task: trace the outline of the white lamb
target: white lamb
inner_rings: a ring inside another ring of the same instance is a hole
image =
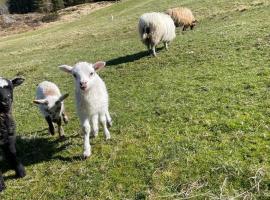
[[[152,50],[153,55],[156,56],[156,52],[155,47],[161,42],[163,42],[166,48],[167,49],[168,49],[168,45],[175,37],[175,26],[173,21],[169,15],[163,13],[159,13],[154,12],[150,13],[146,13],[144,14],[140,17],[138,27],[140,36],[142,41],[147,47],[149,51]]]
[[[107,125],[107,123],[109,127],[113,124],[108,110],[108,103],[109,103],[107,90],[105,84],[96,72],[104,67],[106,63],[101,61],[100,61],[93,64],[85,62],[79,62],[73,67],[67,65],[63,65],[58,68],[73,75],[75,79],[75,85],[76,103],[77,111],[81,124],[84,135],[84,149],[83,156],[86,158],[91,155],[90,136],[90,131],[95,138],[98,134],[98,122],[100,121],[103,126],[104,133],[107,140],[111,138]],[[92,126],[92,132],[91,129],[90,123]]]
[[[48,81],[42,81],[38,86],[36,90],[36,98],[33,102],[39,105],[39,108],[42,114],[46,120],[48,124],[49,128],[49,131],[53,136],[55,132],[53,123],[56,123],[58,126],[58,130],[59,136],[60,138],[64,136],[64,131],[62,127],[62,121],[63,119],[64,123],[68,123],[68,118],[65,113],[64,110],[64,102],[63,102],[68,96],[68,94],[61,95],[60,91],[56,84],[53,83]]]

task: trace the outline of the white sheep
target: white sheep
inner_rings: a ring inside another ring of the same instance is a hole
[[[75,85],[76,103],[77,111],[80,121],[84,135],[84,149],[83,156],[86,158],[91,155],[90,137],[90,133],[95,137],[97,136],[99,127],[98,128],[98,124],[99,120],[103,126],[104,133],[107,140],[111,138],[110,133],[107,127],[108,124],[108,128],[113,124],[108,110],[108,105],[109,103],[107,90],[105,84],[96,72],[104,67],[106,63],[101,61],[100,61],[93,64],[85,62],[79,62],[73,67],[66,65],[59,66],[60,69],[73,75],[75,79]],[[90,123],[92,126],[92,132],[91,129]]]
[[[64,137],[64,131],[62,127],[62,121],[63,119],[64,123],[68,123],[68,118],[66,114],[65,115],[64,102],[63,102],[68,96],[68,94],[61,95],[61,93],[59,89],[56,84],[53,83],[48,81],[42,81],[38,86],[36,90],[36,98],[33,102],[39,105],[39,108],[42,114],[46,120],[48,124],[49,128],[49,131],[53,136],[55,132],[53,123],[55,123],[58,125],[58,129],[59,137]]]
[[[175,26],[173,21],[169,15],[163,13],[159,13],[153,12],[151,13],[146,13],[144,14],[140,17],[138,27],[140,36],[142,41],[147,47],[149,51],[152,50],[153,55],[156,56],[156,52],[155,47],[161,42],[163,42],[167,50],[168,48],[168,43],[170,43],[175,37]]]

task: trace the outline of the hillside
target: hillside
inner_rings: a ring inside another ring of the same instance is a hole
[[[25,83],[15,91],[14,110],[17,126],[19,155],[26,167],[27,177],[18,180],[14,179],[14,172],[1,162],[7,187],[6,191],[0,194],[0,200],[19,199],[190,199],[270,199],[270,162],[269,158],[270,152],[270,93],[270,50],[270,3],[266,0],[206,0],[202,1],[184,0],[124,0],[119,3],[94,12],[75,21],[59,23],[40,29],[0,38],[0,69],[2,77],[22,76],[26,78]],[[57,67],[62,64],[72,65],[79,61],[92,61],[103,60],[107,62],[107,68],[100,73],[107,86],[110,97],[110,110],[113,120],[113,125],[111,129],[112,140],[105,141],[101,130],[98,137],[92,140],[92,156],[85,161],[81,157],[83,144],[79,123],[75,111],[73,78],[60,71]],[[159,49],[157,58],[149,57],[139,39],[137,31],[138,18],[142,13],[150,11],[162,11],[179,5],[186,6],[192,9],[199,22],[194,31],[188,31],[183,34],[178,30],[177,37],[172,43],[169,50]],[[63,141],[48,135],[46,123],[33,103],[36,85],[43,80],[49,80],[58,84],[62,92],[70,92],[70,97],[64,102],[71,122],[64,127],[67,139]]]

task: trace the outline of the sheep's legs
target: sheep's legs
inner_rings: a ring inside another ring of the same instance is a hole
[[[94,115],[93,115],[91,119],[92,121],[92,130],[91,135],[95,137],[99,136],[98,135],[99,128],[98,125],[98,114]]]
[[[168,42],[164,42],[164,47],[165,45],[166,50],[168,50]]]
[[[184,25],[182,31],[187,31],[185,30],[189,27],[185,25]]]
[[[106,140],[110,139],[111,138],[110,133],[107,127],[107,121],[105,113],[104,115],[101,115],[100,117],[100,121],[103,126],[103,129]]]
[[[67,124],[69,120],[68,121],[68,116],[64,113],[66,112],[62,112],[62,117],[65,124]]]
[[[62,122],[61,118],[57,121],[58,129],[59,138],[63,138],[64,136],[64,130],[62,126]]]
[[[156,57],[156,54],[155,45],[152,45],[152,52],[155,57]]]
[[[91,154],[90,138],[90,135],[91,127],[88,119],[84,119],[82,122],[82,126],[84,137],[84,150],[83,154],[84,158],[86,158],[90,156]]]
[[[55,133],[55,132],[52,120],[49,116],[46,116],[45,118],[48,124],[49,128],[49,133],[52,135],[56,134]]]
[[[106,115],[106,120],[107,118],[106,122],[107,120],[107,125],[109,129],[112,125],[112,121],[111,117],[109,113],[109,111],[107,111],[105,115]]]
[[[25,176],[26,175],[24,167],[21,163],[17,158],[16,151],[15,142],[15,137],[10,137],[8,143],[4,144],[2,147],[4,154],[7,160],[13,169],[15,169],[16,175],[16,176],[21,178]]]
[[[152,47],[151,46],[150,42],[149,44],[148,42],[147,47],[148,51],[150,52]]]
[[[4,190],[5,188],[4,180],[2,174],[1,169],[0,172],[0,192]]]

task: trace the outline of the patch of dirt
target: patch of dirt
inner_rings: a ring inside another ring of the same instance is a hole
[[[53,15],[41,13],[18,14],[0,15],[0,37],[9,35],[28,31],[50,26],[52,24],[53,24],[65,21],[72,21],[99,9],[107,7],[113,4],[112,2],[108,2],[104,1],[105,2],[89,3],[83,4],[70,7],[60,10],[55,14]],[[48,16],[53,21],[47,20],[49,22],[44,22],[45,19],[48,19]]]

